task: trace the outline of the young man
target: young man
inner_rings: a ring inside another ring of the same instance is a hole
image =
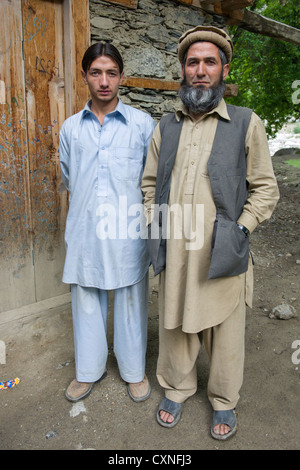
[[[276,180],[274,176],[264,127],[260,119],[251,110],[226,105],[223,99],[225,88],[224,80],[227,76],[232,55],[232,43],[225,31],[209,26],[200,26],[186,32],[179,40],[178,53],[182,69],[183,81],[179,93],[183,105],[174,114],[163,118],[155,130],[149,149],[142,185],[151,229],[156,226],[156,219],[152,219],[152,206],[167,202],[175,215],[174,208],[181,208],[181,217],[169,217],[169,231],[163,226],[163,233],[168,233],[165,257],[162,261],[156,240],[149,239],[151,256],[155,271],[158,258],[163,269],[160,278],[160,336],[157,374],[159,382],[165,390],[165,397],[157,410],[157,420],[162,426],[171,427],[178,422],[184,401],[197,391],[197,359],[200,347],[203,341],[210,356],[210,374],[208,384],[208,397],[214,411],[211,433],[215,439],[226,439],[236,432],[236,418],[234,410],[237,404],[243,377],[245,316],[246,304],[251,305],[251,285],[252,263],[249,254],[249,235],[257,225],[271,216],[279,196]]]
[[[106,333],[108,306],[108,290],[114,290],[114,349],[121,377],[128,385],[128,393],[134,401],[146,400],[150,394],[150,385],[145,374],[145,363],[147,331],[148,277],[149,260],[144,239],[136,229],[134,234],[131,225],[137,216],[133,209],[142,204],[141,181],[149,143],[154,127],[154,120],[146,113],[123,104],[118,97],[118,91],[123,79],[123,62],[118,50],[110,43],[96,43],[87,49],[82,60],[82,77],[90,92],[91,98],[83,110],[67,119],[61,128],[59,149],[62,179],[70,195],[70,200],[65,233],[66,253],[63,282],[71,284],[76,372],[76,377],[67,388],[66,397],[72,401],[77,401],[87,396],[95,383],[106,376],[106,364],[108,352]]]

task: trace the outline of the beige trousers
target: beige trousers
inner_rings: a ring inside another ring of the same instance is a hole
[[[223,323],[203,331],[199,334],[184,333],[180,327],[170,330],[162,328],[162,321],[160,321],[159,344],[159,355],[157,367],[157,377],[160,384],[165,390],[166,397],[175,402],[182,403],[196,392],[197,386],[197,359],[202,344],[204,344],[210,360],[210,370],[207,388],[208,398],[214,410],[227,410],[235,408],[239,398],[239,392],[243,382],[244,358],[245,318],[246,307],[243,293],[236,309]]]

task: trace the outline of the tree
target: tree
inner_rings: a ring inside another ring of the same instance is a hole
[[[227,100],[231,103],[252,108],[266,123],[266,130],[270,137],[275,135],[285,122],[294,118],[299,120],[300,104],[300,51],[298,46],[283,41],[249,32],[237,27],[230,27],[230,31],[234,45],[234,53],[228,83],[235,83],[239,85],[239,91],[238,96]],[[298,28],[300,16],[300,5],[299,0],[256,0],[251,9],[267,17]]]

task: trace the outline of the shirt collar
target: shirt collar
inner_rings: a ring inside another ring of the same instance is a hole
[[[83,118],[91,113],[92,113],[91,108],[90,110],[91,102],[93,101],[89,100],[85,105],[85,106],[82,113],[82,118]]]
[[[121,100],[120,98],[116,107],[111,113],[108,113],[113,116],[114,112],[117,117],[118,115],[126,121],[128,122],[128,114],[125,106]],[[88,115],[93,114],[90,107],[91,105],[92,100],[90,99],[85,105],[82,115],[82,119],[86,117]]]
[[[222,99],[217,106],[212,110],[205,114],[205,116],[210,115],[216,113],[222,118],[226,120],[230,121],[230,118],[227,109],[226,103],[224,99]],[[175,112],[176,119],[179,121],[182,114],[183,115],[189,116],[189,114],[188,109],[183,105],[185,104],[181,103],[180,104]]]

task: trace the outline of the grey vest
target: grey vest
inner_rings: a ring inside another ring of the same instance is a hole
[[[252,112],[250,109],[227,105],[227,110],[230,117],[230,121],[219,118],[216,133],[208,163],[208,171],[214,200],[216,208],[216,219],[213,232],[211,256],[211,260],[208,277],[213,278],[225,276],[233,276],[244,272],[248,269],[249,239],[238,227],[236,223],[242,211],[248,196],[248,185],[246,179],[247,170],[245,148],[245,139]],[[166,259],[166,213],[171,181],[171,175],[177,152],[179,140],[183,122],[183,118],[178,122],[174,114],[169,114],[160,120],[160,130],[162,138],[157,170],[154,218],[148,229],[148,248],[155,275],[160,273],[165,267]]]

